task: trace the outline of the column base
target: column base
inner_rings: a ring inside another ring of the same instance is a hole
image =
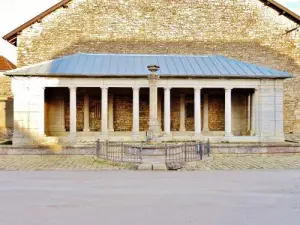
[[[84,130],[83,128],[83,132],[90,132],[90,129],[89,128],[85,128]]]
[[[133,132],[132,135],[132,140],[134,141],[138,141],[140,136],[139,133]]]
[[[234,135],[230,132],[225,132],[225,137],[232,137]]]
[[[203,132],[209,132],[209,128],[203,128]]]
[[[202,133],[194,133],[193,138],[195,140],[203,140],[204,138]]]
[[[100,140],[108,140],[108,134],[106,133],[101,133],[99,137]]]
[[[76,142],[76,135],[77,137],[76,133],[70,133],[68,136],[68,141],[72,143]]]
[[[179,131],[182,132],[186,132],[186,129],[184,128],[180,128]]]
[[[171,132],[165,133],[164,131],[163,136],[164,137],[172,137],[172,133]]]
[[[114,132],[114,129],[112,128],[107,130],[110,132]]]

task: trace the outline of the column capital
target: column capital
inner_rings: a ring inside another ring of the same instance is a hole
[[[108,90],[108,87],[100,87],[101,90]]]
[[[225,87],[224,90],[226,91],[230,91],[234,88],[230,87]]]
[[[133,91],[139,91],[140,87],[132,87]]]
[[[69,87],[70,90],[76,90],[78,88],[76,87]]]
[[[194,87],[194,90],[199,90],[199,91],[203,88],[201,87]]]
[[[164,90],[171,90],[173,88],[169,87],[164,87]]]

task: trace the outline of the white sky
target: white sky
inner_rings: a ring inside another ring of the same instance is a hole
[[[55,4],[61,0],[0,0],[0,37],[1,37],[24,23],[50,7]],[[14,63],[16,63],[16,48],[1,38],[0,41],[0,55],[3,55]],[[277,0],[277,1],[300,15],[300,0]]]

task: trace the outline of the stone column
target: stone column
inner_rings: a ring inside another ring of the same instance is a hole
[[[251,128],[251,94],[248,94],[247,103],[247,133],[249,132],[250,134]]]
[[[150,104],[149,115],[150,113],[149,129],[147,133],[147,139],[154,142],[158,141],[158,137],[160,133],[160,125],[158,121],[157,114],[157,84],[159,77],[156,73],[158,71],[159,67],[159,66],[154,65],[150,65],[148,66],[149,72],[150,70],[152,74],[148,76],[149,82],[149,90],[150,98],[149,100]]]
[[[257,89],[254,89],[254,91],[252,95],[251,108],[251,126],[250,135],[253,136],[256,134],[256,128],[257,112]]]
[[[209,125],[208,110],[208,94],[204,94],[204,100],[203,104],[204,102],[203,109],[203,131],[209,131]]]
[[[231,98],[231,94],[232,88],[225,88],[225,136],[232,136],[232,127],[231,123],[232,119],[231,120],[232,115],[231,110],[232,105]]]
[[[72,87],[68,88],[70,89],[70,136],[76,136],[76,116],[77,106],[76,101],[77,103],[76,96],[76,87]]]
[[[185,119],[186,115],[185,108],[185,94],[180,94],[180,126],[179,131],[183,131],[182,132],[186,131],[185,124]]]
[[[107,87],[103,87],[102,90],[101,108],[101,134],[103,137],[107,137],[108,133],[108,127],[107,129],[108,121],[108,89]]]
[[[45,87],[42,87],[40,91],[40,123],[39,128],[40,126],[40,130],[39,132],[41,137],[45,136]]]
[[[201,88],[194,88],[194,120],[195,132],[195,136],[200,136],[201,134]]]
[[[170,119],[171,121],[170,114],[171,109],[170,96],[170,89],[171,88],[168,87],[164,88],[164,134],[165,136],[169,136],[171,135],[170,128]]]
[[[89,132],[90,131],[89,122],[89,96],[90,95],[86,94],[84,96],[84,127],[83,131],[85,132]]]
[[[113,132],[114,130],[114,111],[113,106],[114,96],[112,95],[108,95],[108,131]]]
[[[132,116],[133,114],[133,119],[132,134],[133,140],[138,140],[139,138],[139,89],[141,88],[137,87],[133,87],[133,111]]]
[[[157,116],[160,130],[161,133],[162,129],[161,126],[162,116],[162,111],[161,113],[162,108],[162,104],[161,97],[160,93],[158,93],[157,106],[157,114],[158,112]]]

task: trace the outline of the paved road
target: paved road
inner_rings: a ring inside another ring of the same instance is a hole
[[[214,225],[300,225],[300,170],[286,170],[284,171],[221,171],[199,172],[137,172],[133,171],[107,172],[76,171],[64,172],[0,172],[0,224],[7,225],[69,225],[92,225],[96,224],[111,225],[121,224],[140,225],[148,224],[171,225],[198,224]]]

